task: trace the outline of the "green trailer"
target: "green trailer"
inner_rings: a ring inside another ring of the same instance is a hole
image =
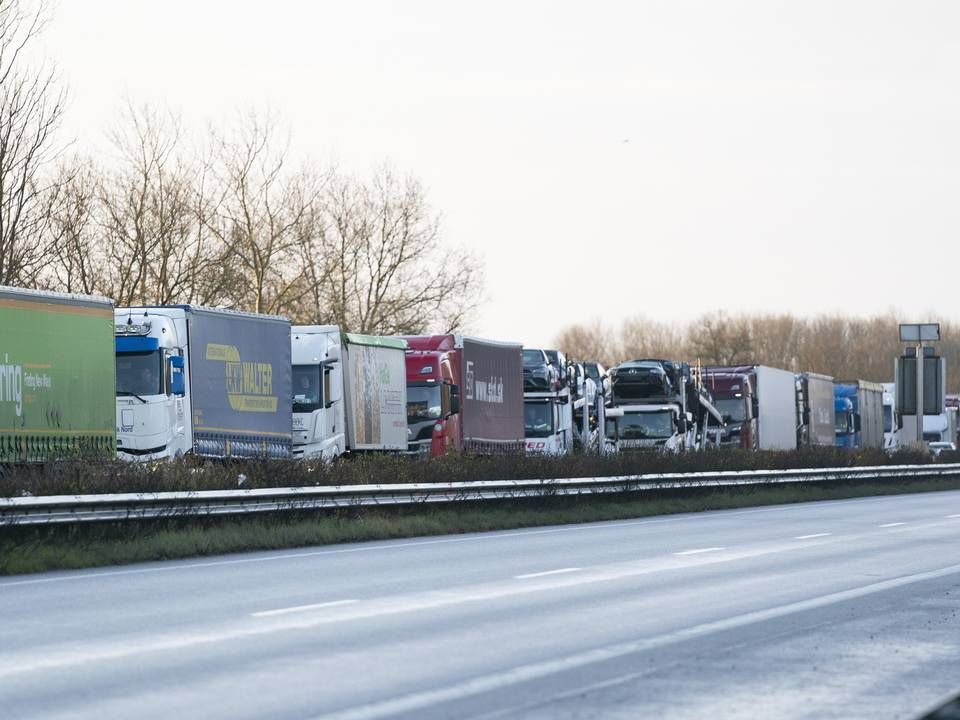
[[[105,298],[45,292],[0,286],[0,463],[39,462],[79,452],[113,456],[116,450],[115,353],[113,302]]]

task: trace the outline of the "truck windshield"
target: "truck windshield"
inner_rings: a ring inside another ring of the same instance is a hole
[[[728,398],[715,400],[715,406],[723,416],[726,422],[742,422],[746,420],[746,399],[742,398]]]
[[[321,369],[319,365],[293,365],[292,370],[292,380],[293,386],[292,409],[293,413],[311,413],[323,407],[323,384],[321,380]]]
[[[524,411],[525,437],[529,438],[546,437],[550,436],[553,432],[553,407],[551,403],[547,402],[524,402]]]
[[[116,354],[116,392],[117,396],[126,395],[142,396],[163,394],[161,355],[159,350],[142,352],[125,352]]]
[[[415,385],[407,387],[407,424],[439,419],[442,413],[441,398],[441,389],[439,385]]]
[[[626,414],[620,417],[609,418],[607,424],[607,434],[624,440],[639,439],[661,439],[671,437],[674,432],[673,415],[670,410],[663,411]]]
[[[836,413],[835,420],[835,430],[837,434],[847,434],[851,432],[852,424],[850,421],[850,411],[840,411]]]

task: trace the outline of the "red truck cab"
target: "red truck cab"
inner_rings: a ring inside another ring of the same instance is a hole
[[[461,377],[462,350],[456,347],[454,335],[405,336],[408,346],[406,357],[408,447],[410,453],[437,457],[449,452],[460,452],[462,448],[462,432],[457,379]]]
[[[703,383],[713,397],[715,406],[724,417],[725,425],[719,445],[746,449],[756,449],[757,433],[752,373],[723,368],[708,368],[703,370]]]

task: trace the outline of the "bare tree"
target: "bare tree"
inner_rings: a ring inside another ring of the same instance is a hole
[[[115,170],[103,173],[98,183],[99,189],[101,243],[98,249],[108,270],[103,277],[101,291],[115,299],[119,306],[139,303],[166,304],[177,302],[218,302],[226,291],[220,247],[201,220],[209,210],[205,169],[184,152],[181,126],[178,116],[129,106],[111,138],[119,159]]]
[[[275,119],[250,113],[236,134],[214,134],[215,157],[211,169],[218,183],[218,197],[215,208],[205,223],[225,250],[224,263],[230,276],[235,280],[233,302],[237,307],[256,312],[277,313],[291,312],[310,294],[311,288],[303,276],[301,261],[304,247],[310,245],[308,234],[312,232],[320,186],[317,176],[305,170],[291,173],[287,171],[287,149],[278,142]]]
[[[318,297],[315,317],[331,321],[357,332],[387,334],[416,334],[431,330],[449,332],[462,328],[479,301],[482,285],[482,268],[477,256],[458,248],[445,246],[440,239],[438,218],[431,212],[421,185],[413,178],[399,179],[390,169],[381,169],[369,183],[362,183],[350,177],[338,176],[332,180],[323,198],[327,221],[322,229],[322,255],[313,261],[322,263],[323,292]]]
[[[657,321],[641,316],[626,319],[621,326],[620,360],[647,358],[677,358],[683,355],[683,326]]]
[[[99,175],[91,160],[78,158],[60,166],[58,173],[58,179],[50,196],[48,234],[52,258],[41,278],[42,284],[61,291],[88,294],[101,292],[104,288],[105,270],[97,225],[99,208]]]
[[[45,3],[41,3],[31,12],[21,0],[3,0],[0,4],[0,284],[35,285],[50,255],[50,248],[46,241],[47,205],[51,188],[41,175],[43,171],[57,153],[53,137],[64,110],[65,94],[59,83],[55,70],[48,67],[32,67],[24,61],[27,50],[43,29],[47,15]]]
[[[706,314],[700,317],[688,330],[688,354],[695,360],[700,360],[704,364],[729,365],[752,361],[753,356],[752,341],[749,322],[745,317],[731,318],[722,312]]]
[[[615,334],[604,324],[597,319],[589,323],[569,325],[556,336],[554,343],[555,347],[560,348],[573,360],[586,361],[597,361],[605,365],[613,363],[620,359],[617,348]]]

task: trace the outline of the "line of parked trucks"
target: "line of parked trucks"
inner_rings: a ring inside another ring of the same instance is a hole
[[[575,450],[622,452],[644,447],[676,452],[720,445],[751,449],[790,449],[810,445],[893,448],[897,445],[891,389],[862,380],[846,383],[813,373],[795,373],[765,366],[701,367],[659,358],[624,362],[608,371],[597,363],[568,362],[561,352],[455,335],[380,337],[341,332],[337,326],[293,326],[284,318],[188,305],[118,308],[108,299],[0,287],[0,462],[40,461],[76,450],[89,450],[133,461],[169,460],[184,456],[333,459],[346,454],[370,451],[439,456],[450,452],[566,454]],[[956,435],[956,408],[951,432]]]

